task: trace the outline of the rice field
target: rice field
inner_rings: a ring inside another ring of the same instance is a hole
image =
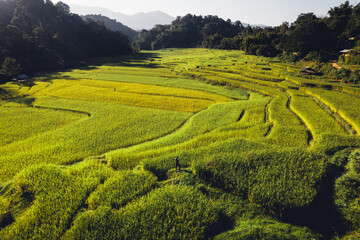
[[[329,236],[339,238],[360,234],[357,200],[360,194],[355,188],[350,188],[351,196],[346,195],[346,186],[354,186],[359,182],[360,174],[356,149],[360,148],[360,101],[358,90],[316,77],[306,78],[298,73],[299,66],[282,63],[273,58],[264,58],[247,55],[239,51],[227,51],[200,49],[167,49],[153,52],[146,51],[129,56],[98,59],[97,64],[83,68],[43,74],[32,79],[33,83],[25,85],[9,83],[0,86],[8,94],[0,102],[0,239],[264,239],[325,239]],[[336,206],[347,222],[345,230],[336,224],[340,220],[324,214],[330,205]],[[328,186],[336,183],[336,199],[326,190]],[[182,171],[176,172],[174,160],[178,155]]]

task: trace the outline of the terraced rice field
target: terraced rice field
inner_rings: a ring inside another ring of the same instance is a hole
[[[299,213],[314,207],[321,196],[320,191],[329,172],[330,160],[338,150],[360,148],[360,100],[357,89],[327,82],[322,78],[305,78],[297,74],[297,66],[281,63],[277,60],[250,56],[238,51],[220,51],[201,49],[170,49],[154,52],[143,52],[127,57],[101,59],[101,64],[85,68],[46,74],[34,79],[34,85],[26,86],[10,83],[0,86],[12,96],[0,100],[0,239],[66,239],[109,238],[122,239],[136,236],[136,239],[158,238],[183,239],[225,238],[270,239],[316,239],[335,235],[332,216],[328,223],[320,224],[315,221],[324,221],[328,217],[320,215],[323,210],[304,216]],[[183,172],[175,173],[173,160],[178,155]],[[224,216],[230,224],[224,223],[219,216]],[[356,232],[360,227],[356,225],[350,230]]]

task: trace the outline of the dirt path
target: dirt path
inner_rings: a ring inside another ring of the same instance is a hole
[[[338,65],[336,61],[331,63],[332,67],[333,67],[339,70],[339,69],[343,68],[342,67]]]

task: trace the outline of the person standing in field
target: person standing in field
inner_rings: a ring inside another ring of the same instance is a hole
[[[176,156],[175,159],[176,171],[181,171],[181,168],[179,162],[178,156]]]

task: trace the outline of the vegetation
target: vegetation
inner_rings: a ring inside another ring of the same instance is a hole
[[[108,30],[93,21],[84,22],[80,16],[70,13],[69,6],[60,1],[54,5],[51,0],[1,0],[0,5],[0,64],[3,68],[0,74],[1,78],[9,79],[21,73],[26,72],[42,71],[52,69],[66,68],[70,66],[78,66],[87,58],[122,54],[131,52],[129,41],[122,33]]]
[[[360,145],[358,112],[359,100],[358,89],[336,81],[332,82],[321,76],[306,78],[300,74],[298,65],[281,63],[278,59],[250,56],[238,51],[199,49],[169,49],[151,52],[143,52],[128,56],[102,58],[92,66],[67,71],[43,74],[25,84],[9,83],[1,85],[0,122],[0,239],[128,239],[329,239],[333,237],[352,239],[359,235],[358,162]],[[178,155],[182,171],[176,172],[174,159]]]
[[[216,16],[205,16],[205,17],[188,14],[185,17],[179,17],[173,21],[171,25],[158,25],[148,31],[143,29],[136,37],[134,43],[134,48],[140,50],[156,50],[158,49],[175,47],[180,48],[185,48],[201,46],[202,44],[206,47],[210,47],[217,39],[224,37],[234,37],[245,29],[239,20],[233,24],[230,20],[226,21]]]
[[[358,19],[360,18],[360,4],[353,6],[347,1],[337,7],[331,8],[326,17],[318,17],[311,13],[304,13],[300,14],[295,22],[290,24],[285,22],[279,26],[262,28],[249,26],[245,27],[239,22],[232,23],[230,20],[225,21],[214,16],[208,16],[204,18],[200,16],[187,15],[181,18],[177,18],[171,25],[158,25],[149,31],[142,31],[135,40],[135,48],[140,49],[153,50],[172,47],[192,47],[201,46],[207,48],[241,50],[253,55],[272,57],[279,55],[286,61],[295,61],[301,59],[313,61],[320,61],[337,60],[340,50],[352,48],[356,45],[354,39],[360,39],[360,23]],[[348,61],[357,64],[356,49],[354,49]]]

